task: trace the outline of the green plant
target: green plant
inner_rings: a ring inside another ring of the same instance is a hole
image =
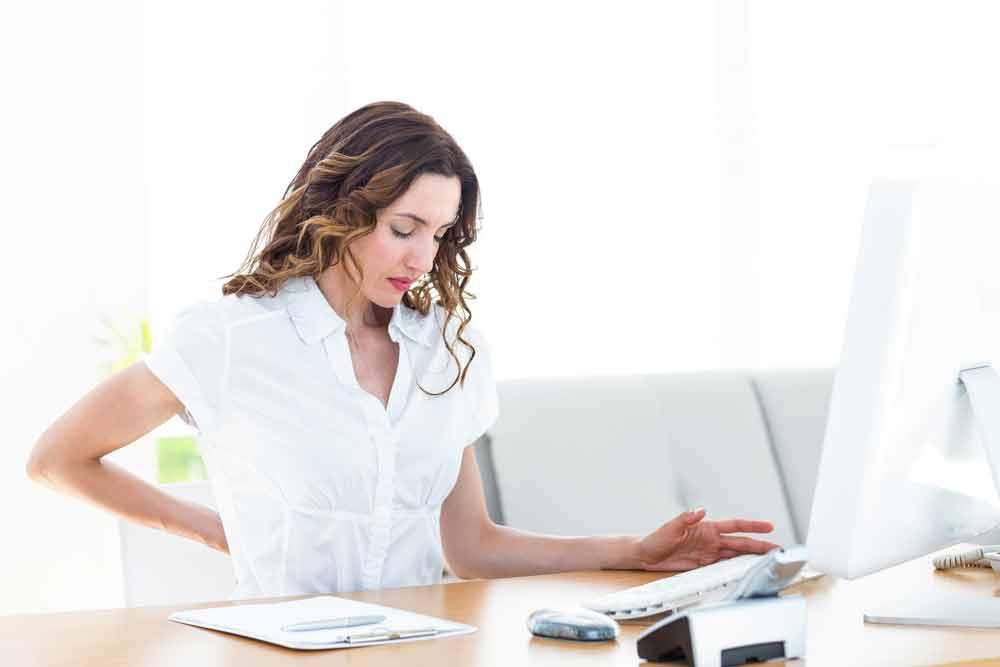
[[[156,441],[157,455],[158,481],[162,483],[186,482],[207,479],[207,474],[204,463],[199,454],[196,439],[192,436],[158,437]]]
[[[125,369],[152,351],[150,319],[148,315],[137,317],[127,314],[114,320],[106,314],[101,317],[103,328],[102,336],[97,337],[97,342],[109,353],[104,363],[105,370],[110,375]],[[157,463],[157,478],[160,483],[186,482],[207,479],[205,465],[198,451],[196,439],[191,436],[158,437],[155,442]]]
[[[149,354],[152,349],[151,330],[149,316],[145,315],[137,318],[133,316],[126,316],[116,321],[112,320],[108,315],[102,315],[101,320],[104,326],[103,335],[98,337],[97,341],[103,347],[110,352],[110,359],[104,363],[108,374],[113,374],[129,366],[140,359],[144,353]]]

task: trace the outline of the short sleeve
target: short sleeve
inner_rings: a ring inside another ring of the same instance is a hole
[[[181,418],[202,433],[212,430],[218,420],[221,400],[223,378],[228,358],[226,346],[225,326],[220,310],[221,302],[203,302],[183,309],[176,317],[163,345],[154,341],[154,351],[142,359],[150,371],[171,390],[185,407]]]
[[[482,335],[476,333],[471,341],[475,348],[476,353],[470,364],[463,393],[466,400],[463,436],[461,441],[463,446],[471,445],[482,436],[495,422],[499,415],[499,404],[491,353],[488,343]]]

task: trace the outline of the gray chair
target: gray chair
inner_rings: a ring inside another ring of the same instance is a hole
[[[770,539],[785,545],[805,541],[833,379],[832,369],[745,372],[727,371],[696,373],[518,380],[499,383],[500,419],[491,431],[488,446],[495,496],[506,524],[526,530],[563,535],[647,533],[683,510],[705,505],[711,518],[763,518],[776,524]]]

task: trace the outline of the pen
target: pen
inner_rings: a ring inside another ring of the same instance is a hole
[[[386,620],[385,615],[363,615],[361,616],[349,616],[337,618],[303,622],[287,625],[282,628],[285,631],[303,631],[352,627],[371,624],[380,623]]]
[[[345,636],[344,641],[348,643],[360,643],[374,641],[394,640],[415,637],[436,635],[439,631],[433,627],[420,628],[401,630],[387,630],[368,633],[358,633]]]

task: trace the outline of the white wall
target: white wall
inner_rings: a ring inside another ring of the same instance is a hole
[[[744,363],[762,366],[832,366],[838,359],[868,182],[875,177],[917,177],[955,170],[996,174],[1000,152],[1000,94],[995,84],[1000,49],[995,30],[1000,21],[1000,5],[984,0],[950,2],[889,0],[822,3],[771,0],[752,4],[749,14],[750,61],[752,65],[754,126],[759,147],[760,273],[754,288],[760,298],[759,351]]]
[[[102,352],[91,339],[101,334],[100,316],[139,312],[145,307],[145,223],[143,219],[141,62],[135,56],[141,47],[141,31],[122,28],[139,25],[141,7],[125,1],[81,4],[65,2],[18,3],[16,11],[6,4],[0,17],[0,59],[3,63],[5,101],[0,137],[3,152],[0,179],[4,185],[4,326],[0,326],[0,399],[3,405],[4,445],[0,450],[0,486],[3,490],[3,547],[0,551],[0,614],[121,604],[114,523],[110,517],[72,499],[48,491],[29,480],[24,472],[30,447],[46,426],[101,378]]]
[[[131,3],[107,1],[85,6],[58,0],[2,9],[0,44],[8,103],[1,126],[7,214],[8,313],[0,330],[0,386],[9,446],[0,449],[8,543],[0,554],[0,614],[120,605],[115,520],[96,509],[28,482],[23,470],[29,448],[45,426],[101,378],[102,351],[93,344],[102,315],[151,310],[156,344],[174,313],[187,303],[219,294],[219,276],[236,269],[259,225],[321,133],[350,110],[377,99],[400,99],[436,117],[469,153],[483,183],[484,230],[474,253],[474,321],[492,342],[499,377],[639,372],[786,365],[832,365],[837,360],[867,180],[912,169],[947,145],[955,162],[995,166],[997,102],[992,71],[1000,53],[991,31],[998,17],[991,3],[849,2],[830,6],[786,0],[763,2],[570,4],[429,2]],[[124,449],[118,458],[139,474],[151,476],[150,445]]]

